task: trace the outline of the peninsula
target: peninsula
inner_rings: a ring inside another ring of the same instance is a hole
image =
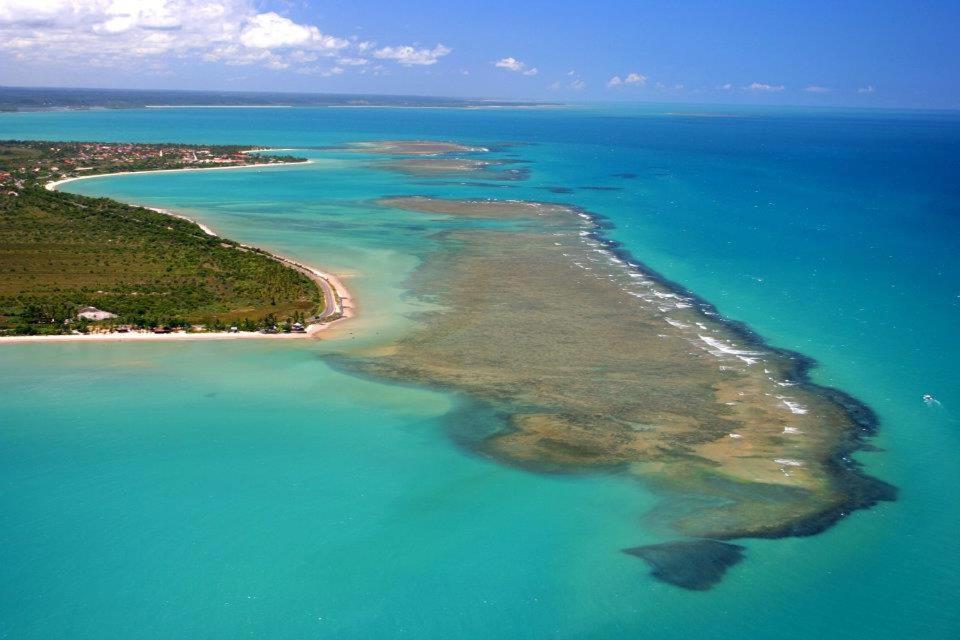
[[[0,336],[48,336],[60,339],[91,339],[91,334],[110,339],[151,339],[155,337],[243,337],[312,335],[325,323],[343,316],[342,295],[328,275],[308,266],[216,235],[212,230],[170,212],[133,206],[105,198],[89,198],[53,190],[64,182],[99,175],[131,172],[253,167],[306,161],[288,156],[256,155],[239,146],[0,141]]]

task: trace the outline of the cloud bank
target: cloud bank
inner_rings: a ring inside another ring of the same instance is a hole
[[[430,49],[407,45],[375,47],[374,43],[325,33],[316,25],[297,22],[273,11],[259,12],[256,0],[0,0],[0,52],[19,61],[46,64],[79,63],[97,67],[128,69],[143,68],[144,58],[159,66],[170,61],[194,59],[230,65],[257,65],[271,69],[310,69],[302,65],[328,59],[329,75],[339,75],[344,67],[357,67],[367,64],[367,54],[405,66],[434,64],[452,50],[441,43]]]
[[[775,85],[764,83],[754,82],[749,85],[745,89],[756,92],[780,92],[785,89],[785,85]]]

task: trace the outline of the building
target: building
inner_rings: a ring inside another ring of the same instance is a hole
[[[100,310],[91,306],[87,306],[80,309],[78,313],[78,318],[94,321],[100,321],[119,317],[115,314],[107,311]]]

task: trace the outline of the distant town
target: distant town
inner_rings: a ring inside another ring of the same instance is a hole
[[[171,145],[91,142],[78,142],[0,141],[0,193],[7,196],[19,194],[24,188],[79,176],[134,171],[234,166],[302,161],[302,159],[283,156],[251,154],[248,148],[236,146]]]

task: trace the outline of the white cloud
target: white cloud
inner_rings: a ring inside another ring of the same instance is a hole
[[[433,49],[423,48],[417,48],[408,45],[393,47],[388,46],[375,50],[373,54],[376,58],[393,60],[402,65],[408,66],[415,65],[432,65],[436,63],[439,58],[449,54],[453,50],[439,43]]]
[[[494,63],[496,67],[518,72],[523,70],[525,65],[518,60],[512,57],[507,57],[499,60]]]
[[[259,0],[0,0],[0,63],[6,58],[43,65],[84,64],[97,67],[135,70],[160,68],[173,59],[194,59],[231,65],[257,65],[276,70],[301,67],[322,58],[337,58],[337,67],[322,67],[325,72],[337,75],[332,69],[361,68],[368,63],[365,52],[373,50],[373,42],[324,34],[317,25],[298,22],[273,11],[259,11]],[[434,49],[417,49],[413,47],[384,47],[378,56],[404,65],[431,64],[451,50],[439,44]]]
[[[524,63],[519,60],[512,57],[505,57],[493,63],[495,67],[519,73],[526,76],[533,76],[538,74],[538,69],[535,67],[530,68]]]
[[[773,85],[765,83],[754,82],[749,85],[745,88],[751,91],[762,92],[779,92],[785,89],[785,85]]]
[[[862,94],[871,94],[875,92],[875,87],[872,85],[868,85],[857,89],[857,93]]]
[[[248,20],[240,34],[239,39],[240,43],[250,48],[267,49],[305,44],[310,40],[313,34],[310,27],[298,24],[273,12],[256,15]]]
[[[613,76],[607,83],[607,88],[618,88],[627,85],[636,85],[641,86],[645,85],[648,78],[644,75],[636,72],[629,72],[623,79],[618,75]]]
[[[829,93],[830,89],[829,88],[817,85],[810,85],[805,88],[804,91],[810,93]]]
[[[573,90],[578,91],[582,90],[587,87],[586,82],[578,78],[569,83],[568,87]]]
[[[258,49],[272,49],[298,47],[321,50],[339,50],[349,46],[349,40],[323,35],[316,26],[298,24],[289,19],[272,12],[255,15],[246,21],[239,36],[240,43],[246,47]]]
[[[735,89],[734,85],[731,83],[726,83],[724,84],[719,86],[718,89],[724,91],[731,91]]]

